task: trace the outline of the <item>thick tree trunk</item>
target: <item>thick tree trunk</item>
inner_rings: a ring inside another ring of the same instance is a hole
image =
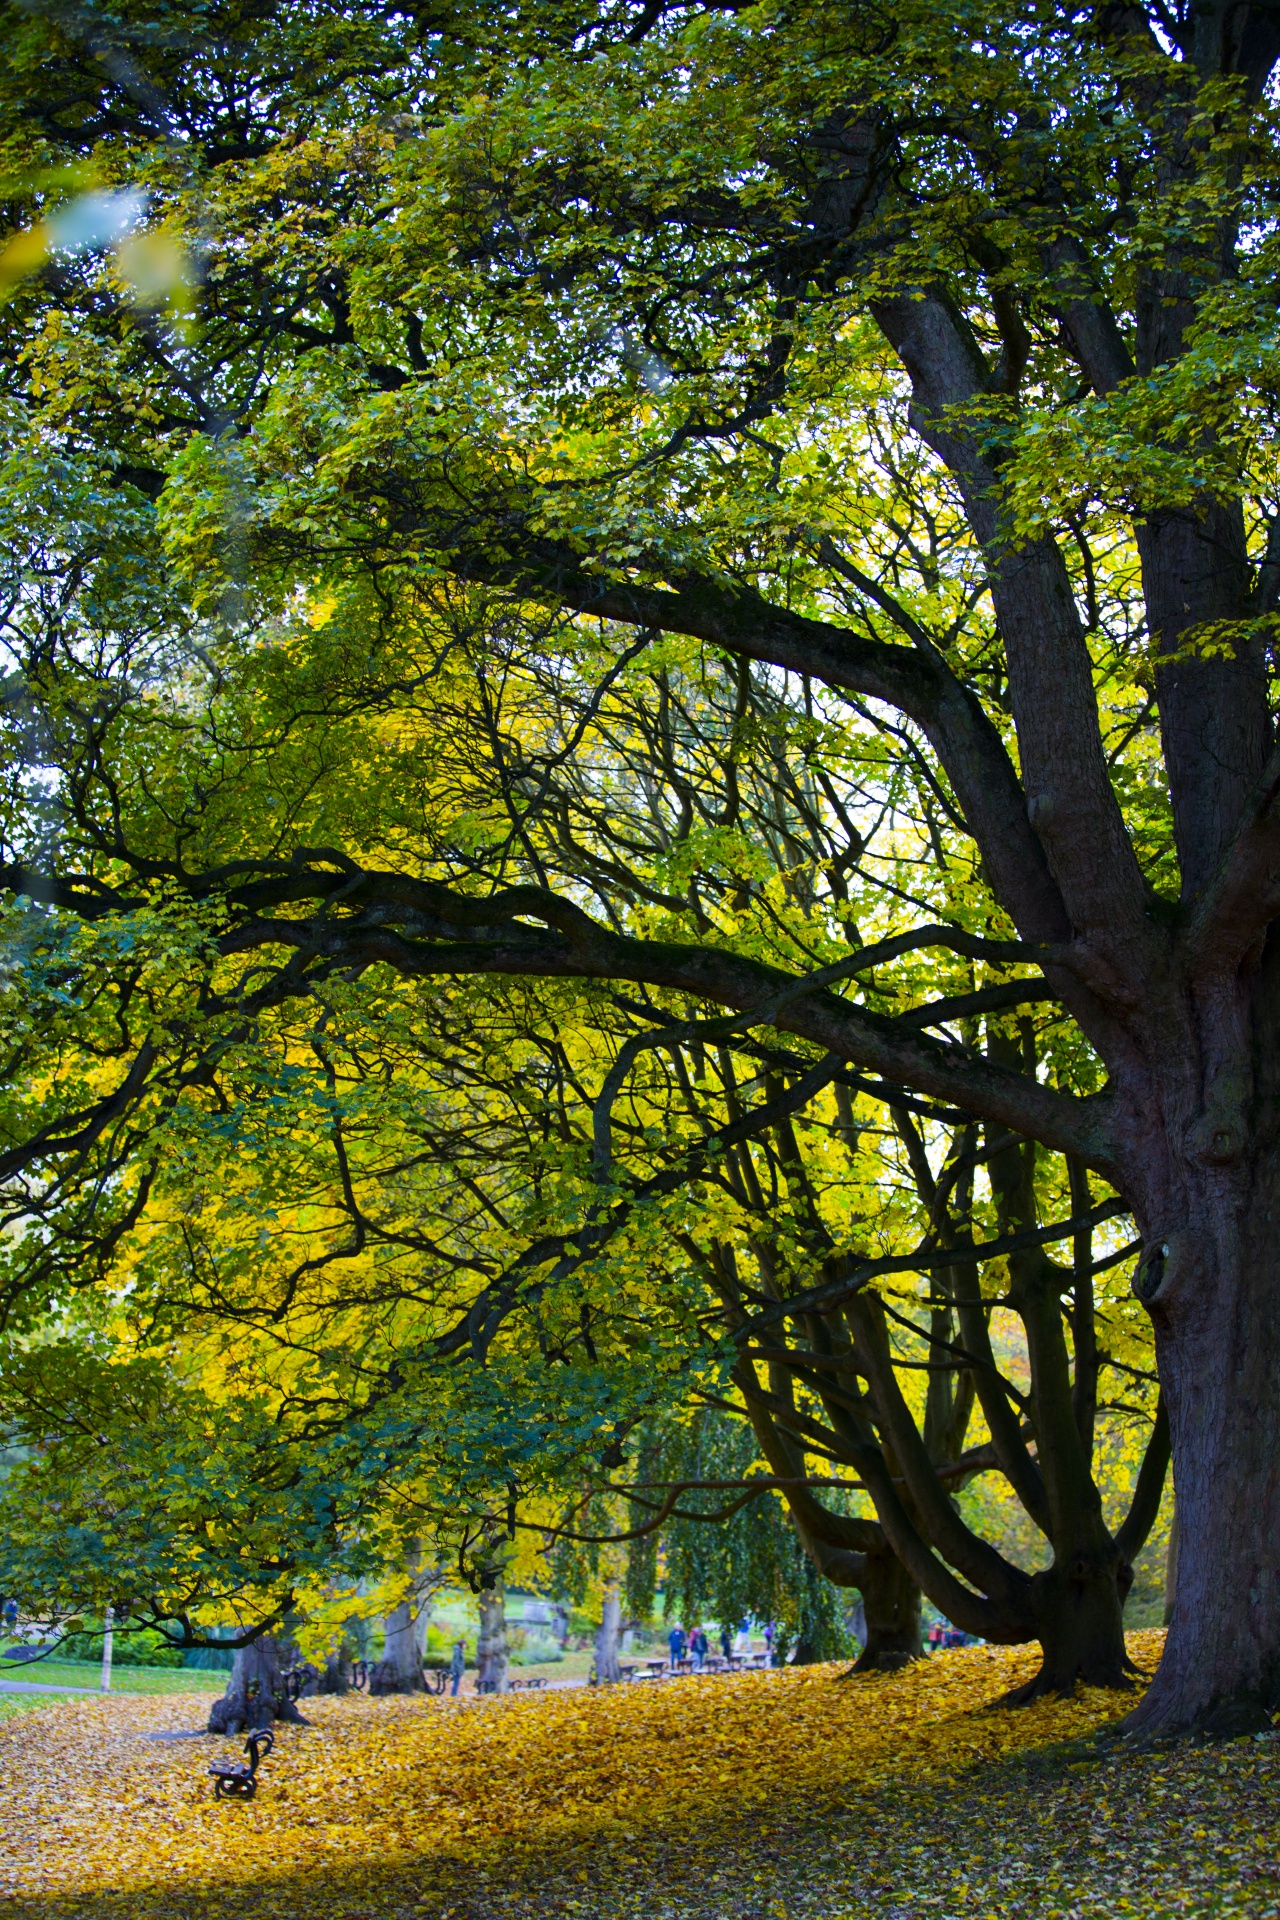
[[[860,1586],[865,1624],[865,1643],[852,1672],[893,1671],[922,1656],[921,1591],[896,1556],[887,1550],[882,1554],[867,1553]]]
[[[506,1631],[504,1594],[500,1584],[478,1595],[480,1623],[477,1647],[477,1691],[505,1693],[508,1689],[508,1648]]]
[[[276,1719],[302,1725],[308,1724],[293,1703],[286,1698],[276,1642],[271,1636],[264,1636],[235,1652],[233,1669],[225,1693],[212,1704],[207,1725],[209,1733],[236,1734],[252,1729],[270,1727]]]
[[[1133,1575],[1115,1552],[1088,1557],[1082,1553],[1066,1566],[1057,1564],[1031,1578],[1031,1606],[1042,1651],[1042,1665],[1031,1681],[1005,1696],[1005,1705],[1022,1705],[1047,1695],[1070,1694],[1078,1684],[1114,1689],[1131,1687],[1136,1669],[1126,1653],[1123,1625],[1123,1606]]]
[[[1146,1739],[1188,1732],[1218,1737],[1267,1730],[1280,1703],[1280,1316],[1276,1310],[1280,1184],[1271,1168],[1251,1181],[1207,1179],[1181,1230],[1151,1236],[1136,1284],[1155,1325],[1159,1369],[1170,1411],[1178,1532],[1172,1617],[1162,1664],[1149,1691],[1126,1725],[1127,1734]]]
[[[407,1596],[385,1619],[383,1657],[370,1672],[369,1693],[374,1696],[411,1693],[424,1690],[423,1668],[419,1650],[411,1594]]]
[[[352,1659],[349,1647],[345,1639],[339,1649],[327,1656],[325,1670],[320,1682],[319,1692],[326,1695],[344,1696],[352,1689],[353,1681]]]
[[[596,1683],[600,1685],[613,1684],[621,1680],[618,1647],[621,1617],[620,1597],[616,1591],[606,1591],[603,1602],[602,1621],[595,1638],[595,1661]]]

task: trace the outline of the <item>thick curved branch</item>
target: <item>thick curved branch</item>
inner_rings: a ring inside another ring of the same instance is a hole
[[[1280,747],[1276,747],[1252,793],[1232,841],[1197,903],[1184,937],[1185,960],[1193,978],[1208,975],[1229,978],[1273,919],[1280,913]]]
[[[1116,1534],[1116,1544],[1126,1560],[1131,1562],[1145,1543],[1158,1515],[1171,1455],[1171,1441],[1167,1407],[1162,1393],[1159,1399],[1154,1423],[1139,1471],[1129,1511]]]
[[[856,1066],[1079,1157],[1110,1180],[1119,1179],[1109,1136],[1110,1101],[1106,1095],[1080,1100],[947,1042],[913,1030],[904,1019],[878,1015],[818,985],[724,949],[642,940],[613,933],[567,902],[533,888],[516,888],[480,900],[396,875],[370,874],[341,888],[348,911],[305,918],[248,918],[220,942],[224,953],[242,954],[292,946],[307,966],[327,971],[384,964],[408,976],[499,974],[626,981],[692,994],[809,1040]],[[298,991],[310,990],[305,968],[298,976]],[[534,915],[548,924],[542,930],[527,923]]]
[[[1014,544],[1001,523],[999,473],[989,456],[990,425],[973,411],[993,396],[992,378],[967,326],[940,292],[922,290],[875,302],[874,319],[904,365],[913,385],[912,424],[947,467],[961,491],[969,524],[987,556],[993,602],[1005,644],[1025,792],[1024,803],[1073,925],[1117,967],[1129,988],[1138,989],[1151,943],[1145,916],[1147,891],[1117,803],[1103,752],[1091,663],[1065,564],[1051,540]],[[975,834],[986,858],[985,836]]]

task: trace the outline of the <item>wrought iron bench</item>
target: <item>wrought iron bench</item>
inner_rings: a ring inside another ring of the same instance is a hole
[[[274,1735],[270,1729],[259,1729],[249,1734],[244,1749],[249,1762],[212,1762],[208,1770],[215,1782],[215,1798],[228,1798],[252,1799],[256,1792],[256,1774],[261,1760],[274,1746]]]

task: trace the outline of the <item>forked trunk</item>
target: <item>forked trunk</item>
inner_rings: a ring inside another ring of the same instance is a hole
[[[1123,1606],[1133,1574],[1114,1551],[1089,1556],[1079,1554],[1065,1566],[1058,1564],[1033,1576],[1031,1583],[1031,1603],[1042,1653],[1042,1666],[1030,1682],[1005,1697],[1005,1705],[1022,1705],[1047,1695],[1072,1693],[1077,1684],[1113,1689],[1131,1687],[1136,1669],[1126,1653],[1123,1625]]]
[[[505,1616],[505,1604],[502,1586],[498,1585],[481,1593],[478,1597],[480,1622],[477,1649],[477,1691],[505,1693],[508,1689],[508,1649]]]
[[[922,1656],[921,1592],[896,1555],[887,1551],[882,1554],[867,1553],[861,1584],[862,1608],[865,1624],[865,1644],[852,1672],[893,1671]]]
[[[308,1724],[293,1703],[287,1699],[275,1639],[266,1635],[236,1651],[232,1670],[225,1693],[212,1704],[207,1725],[209,1733],[238,1734],[251,1729],[270,1727],[276,1719],[302,1725]]]
[[[1227,1736],[1268,1729],[1280,1703],[1280,1314],[1276,1312],[1280,1182],[1271,1166],[1242,1193],[1238,1181],[1208,1182],[1186,1227],[1151,1240],[1136,1284],[1155,1325],[1159,1370],[1170,1409],[1178,1531],[1172,1615],[1165,1651],[1157,1677],[1124,1731],[1143,1740],[1188,1732]]]

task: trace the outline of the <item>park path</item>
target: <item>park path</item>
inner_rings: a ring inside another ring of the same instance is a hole
[[[49,1694],[97,1694],[101,1689],[56,1684],[19,1681],[0,1679],[0,1691]]]

